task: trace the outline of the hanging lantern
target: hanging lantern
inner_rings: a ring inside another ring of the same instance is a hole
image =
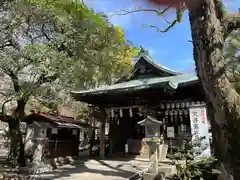
[[[193,101],[192,100],[191,105],[195,105],[195,102]]]
[[[200,101],[197,101],[196,104],[199,105],[200,105]]]
[[[171,103],[171,108],[174,109],[175,107],[175,103]]]
[[[179,115],[181,116],[183,113],[181,109],[179,109],[178,112]]]
[[[204,105],[205,105],[205,102],[202,101],[201,104]]]
[[[114,118],[114,109],[111,109],[111,118]]]
[[[131,117],[133,116],[132,108],[130,108],[129,111],[130,118]]]
[[[184,108],[185,107],[185,103],[183,101],[181,104],[181,108]]]
[[[190,106],[190,102],[186,102],[185,105],[188,109]]]
[[[180,103],[178,101],[176,104],[176,108],[179,109],[180,107]]]
[[[123,112],[121,108],[119,111],[120,118],[121,117],[123,117]]]
[[[178,110],[174,110],[174,112],[173,112],[176,117],[178,114]]]
[[[165,111],[165,116],[168,116],[169,115],[168,111]]]
[[[168,102],[166,105],[167,110],[168,109],[170,109],[170,104]]]

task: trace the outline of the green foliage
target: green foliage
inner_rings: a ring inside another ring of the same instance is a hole
[[[13,127],[12,132],[19,132],[19,121],[23,120],[26,112],[26,106],[28,111],[34,108],[32,105],[36,101],[49,109],[54,109],[59,105],[65,105],[71,108],[78,109],[76,114],[82,113],[77,103],[73,102],[69,94],[69,90],[76,88],[88,88],[111,83],[120,76],[129,72],[131,68],[131,58],[135,51],[128,42],[125,41],[123,32],[120,28],[112,26],[104,15],[95,13],[77,1],[55,0],[51,1],[43,0],[5,0],[1,3],[0,10],[1,14],[0,19],[0,73],[1,79],[6,85],[0,94],[5,96],[5,100],[9,103],[14,101],[15,105],[11,114],[9,122],[17,125]],[[15,159],[13,162],[20,157],[19,148],[21,144],[21,133],[12,133],[11,142],[11,158]],[[2,103],[3,109],[7,108],[6,103]],[[5,110],[1,115],[5,117]]]
[[[64,103],[68,104],[72,100],[66,94],[74,88],[89,88],[98,86],[102,84],[111,84],[118,77],[128,73],[131,69],[131,58],[137,52],[124,38],[124,34],[121,28],[112,26],[103,14],[94,14],[94,12],[76,1],[55,0],[51,1],[41,0],[16,0],[5,6],[6,7],[3,11],[7,14],[12,14],[12,16],[1,17],[1,30],[2,42],[0,45],[0,66],[4,76],[9,76],[12,72],[17,78],[17,83],[14,79],[14,82],[20,86],[20,90],[15,91],[11,85],[12,95],[17,99],[25,99],[26,101],[33,96],[42,101],[48,101],[48,104]],[[13,85],[13,81],[10,77]]]
[[[212,169],[216,168],[217,162],[215,158],[209,157],[201,157],[199,156],[203,150],[205,150],[206,147],[202,143],[204,138],[201,138],[200,140],[193,142],[191,140],[187,140],[183,148],[177,150],[177,152],[173,154],[168,155],[168,159],[169,158],[176,164],[177,170],[177,174],[170,178],[168,179],[171,180],[209,180],[216,179],[217,175],[212,173]]]

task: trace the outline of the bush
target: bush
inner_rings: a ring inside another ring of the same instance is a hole
[[[215,169],[217,165],[217,159],[216,159],[212,157],[200,157],[201,152],[207,148],[202,146],[202,140],[205,138],[201,138],[201,139],[195,142],[190,141],[192,140],[187,140],[183,148],[178,150],[179,151],[175,151],[175,153],[168,155],[169,160],[170,158],[176,166],[177,168],[177,174],[170,178],[167,179],[172,180],[217,180],[217,174],[213,174],[213,169]]]

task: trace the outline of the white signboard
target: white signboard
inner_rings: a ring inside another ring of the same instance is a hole
[[[174,138],[175,137],[174,128],[175,127],[167,127],[167,137],[172,138]]]
[[[205,139],[201,142],[202,144],[202,146],[206,147],[205,150],[202,151],[201,156],[211,156],[210,142],[209,139],[209,126],[207,118],[206,109],[205,105],[194,105],[189,108],[189,110],[191,126],[192,141],[195,141],[199,139],[200,138],[205,137]]]

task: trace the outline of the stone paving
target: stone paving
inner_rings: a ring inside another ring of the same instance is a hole
[[[82,158],[80,160],[76,160],[73,165],[64,165],[51,172],[40,173],[29,179],[40,179],[48,180],[52,179],[59,180],[75,180],[79,179],[88,180],[127,180],[131,177],[137,174],[142,174],[148,171],[149,165],[148,159],[144,159],[131,157],[125,157],[121,158],[117,158],[103,160]],[[172,170],[176,168],[174,168],[170,165],[160,163],[159,171],[165,174],[172,174],[172,172],[167,172]],[[0,149],[0,156],[4,157],[7,153],[7,149]],[[5,170],[4,169],[2,165],[1,170]],[[7,174],[11,173],[9,170]]]
[[[148,163],[147,161],[137,160],[89,160],[85,161],[79,161],[74,165],[65,165],[52,172],[47,172],[40,174],[38,174],[38,177],[42,177],[44,179],[68,180],[82,179],[87,180],[126,180],[137,173],[141,173],[147,170],[148,168]]]

